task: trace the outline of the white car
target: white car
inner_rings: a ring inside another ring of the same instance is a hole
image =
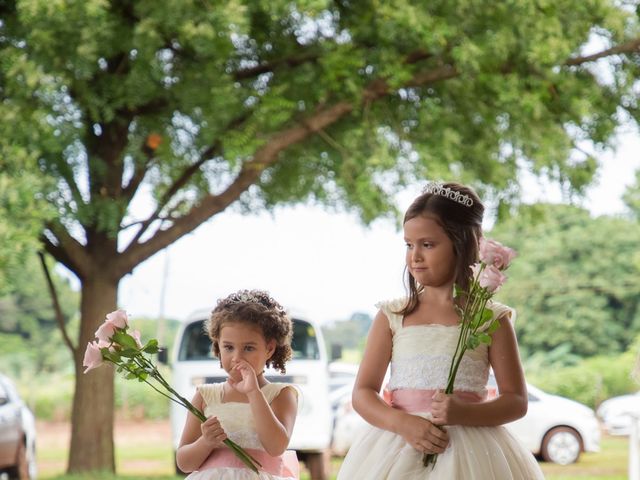
[[[633,418],[640,418],[640,392],[637,393],[613,397],[603,402],[597,410],[597,415],[602,421],[607,432],[613,435],[629,435],[631,432],[631,423]]]
[[[0,479],[3,473],[8,474],[9,479],[24,480],[32,480],[36,478],[37,472],[35,449],[36,430],[35,425],[35,419],[32,413],[20,397],[15,387],[8,377],[0,374]]]
[[[533,453],[540,456],[546,461],[566,465],[576,462],[582,452],[598,452],[600,448],[600,427],[594,411],[585,405],[570,399],[555,395],[549,394],[533,386],[527,384],[529,401],[527,414],[522,418],[505,426],[515,437]]]
[[[535,455],[541,456],[544,460],[560,464],[569,464],[577,461],[582,451],[593,452],[599,451],[600,437],[600,430],[598,421],[593,410],[582,404],[566,398],[548,394],[533,386],[527,384],[529,396],[529,406],[527,414],[522,418],[505,426],[519,441]],[[360,430],[366,423],[352,408],[350,391],[345,387],[343,397],[336,408],[332,449],[335,455],[344,455]],[[490,395],[495,395],[495,381],[491,375],[488,387]]]

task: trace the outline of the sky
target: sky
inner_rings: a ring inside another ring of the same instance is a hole
[[[239,289],[257,288],[266,290],[283,305],[320,323],[348,319],[355,311],[375,315],[377,301],[403,295],[404,242],[402,233],[392,220],[380,220],[364,227],[355,215],[327,212],[320,207],[296,206],[277,209],[273,214],[263,212],[249,217],[230,211],[219,214],[137,268],[120,283],[119,307],[125,309],[133,316],[161,317],[182,320],[195,310],[213,307],[217,299]],[[618,148],[600,155],[602,167],[583,204],[595,215],[622,213],[625,208],[621,198],[626,185],[633,182],[636,169],[640,169],[640,139],[636,131],[621,135]],[[558,189],[524,177],[522,196],[523,202],[530,203],[540,198],[561,203],[562,197]],[[414,191],[409,190],[399,197],[398,204],[403,211],[420,191],[416,186]]]

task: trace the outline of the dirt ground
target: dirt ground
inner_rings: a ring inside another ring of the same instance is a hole
[[[146,421],[142,422],[128,421],[117,421],[115,425],[115,442],[117,450],[117,456],[118,470],[124,473],[151,472],[159,474],[173,474],[173,461],[171,455],[171,437],[170,422],[166,421]],[[46,478],[63,473],[66,469],[67,464],[71,425],[65,422],[37,422],[36,426],[37,434],[37,455],[40,478]],[[148,445],[152,451],[147,458],[128,458],[127,453],[128,447],[140,448],[141,445]],[[167,451],[166,455],[161,454],[163,449]]]

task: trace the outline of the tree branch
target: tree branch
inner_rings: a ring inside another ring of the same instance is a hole
[[[68,334],[64,320],[64,316],[61,309],[57,292],[48,268],[43,252],[39,251],[38,253],[44,273],[52,301],[56,321],[63,337],[64,342],[71,352],[74,359],[76,355],[76,348],[73,343]]]
[[[233,76],[234,80],[238,81],[256,77],[264,73],[271,72],[282,66],[296,67],[305,63],[316,61],[320,56],[320,54],[316,52],[308,52],[297,56],[286,58],[278,59],[271,62],[258,65],[257,66],[237,71]]]
[[[217,195],[209,195],[182,217],[176,219],[172,226],[165,230],[159,230],[149,239],[142,243],[131,243],[119,259],[118,270],[123,275],[129,273],[134,267],[196,228],[210,217],[224,210],[255,182],[264,170],[277,162],[280,153],[287,148],[328,127],[353,111],[355,106],[352,102],[343,101],[325,108],[320,108],[308,118],[300,122],[295,126],[275,134],[262,146],[256,152],[252,160],[244,163],[237,176],[224,192]],[[434,70],[420,73],[408,83],[412,86],[420,86],[457,76],[458,72],[451,66],[443,66]],[[389,85],[381,79],[373,82],[364,92],[363,97],[365,102],[378,99],[390,93]]]
[[[566,61],[564,65],[571,66],[575,66],[590,62],[596,61],[596,60],[610,56],[619,54],[636,52],[640,51],[640,38],[636,38],[616,46],[588,56],[571,58]]]
[[[123,274],[128,273],[138,264],[193,230],[210,217],[224,210],[255,182],[265,169],[277,162],[279,155],[282,151],[333,124],[353,111],[356,106],[351,102],[343,101],[326,108],[319,109],[307,119],[295,126],[274,135],[261,147],[256,152],[252,160],[244,164],[234,181],[220,195],[209,195],[182,217],[176,219],[172,226],[165,230],[160,230],[144,243],[129,245],[118,266]],[[444,64],[435,68],[416,73],[412,79],[406,83],[406,87],[421,87],[459,76],[460,72],[454,65]],[[566,65],[576,65],[610,55],[635,51],[640,47],[640,38],[587,57],[578,57],[567,60]],[[365,90],[362,97],[365,104],[383,97],[391,93],[388,83],[382,78],[372,82]],[[429,57],[427,52],[416,52],[410,60],[416,62]]]
[[[91,266],[91,259],[84,246],[71,236],[62,225],[52,222],[48,222],[45,227],[58,242],[57,246],[44,234],[40,237],[46,251],[52,255],[57,260],[68,268],[81,278],[85,278],[90,270]]]
[[[129,250],[132,246],[136,244],[153,222],[159,218],[161,212],[171,199],[189,180],[200,168],[205,162],[209,160],[221,150],[221,141],[218,139],[203,152],[201,154],[199,160],[185,169],[182,173],[163,195],[157,205],[155,210],[152,215],[140,223],[140,228],[125,250]],[[240,126],[251,116],[252,112],[247,111],[231,120],[221,133],[231,130]]]

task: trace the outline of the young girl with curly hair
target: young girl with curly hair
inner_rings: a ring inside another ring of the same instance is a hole
[[[298,478],[298,464],[294,451],[287,451],[297,413],[297,392],[291,384],[267,382],[263,369],[270,366],[285,373],[285,362],[291,358],[292,323],[282,306],[265,292],[258,290],[242,290],[219,300],[205,326],[212,343],[213,352],[220,360],[222,368],[229,374],[225,382],[198,386],[192,403],[209,418],[202,424],[194,415],[188,415],[176,456],[178,467],[185,472],[193,472],[187,478],[191,480],[227,479],[232,480],[287,480]],[[223,443],[227,437],[236,442],[261,464],[258,476],[241,462]]]

